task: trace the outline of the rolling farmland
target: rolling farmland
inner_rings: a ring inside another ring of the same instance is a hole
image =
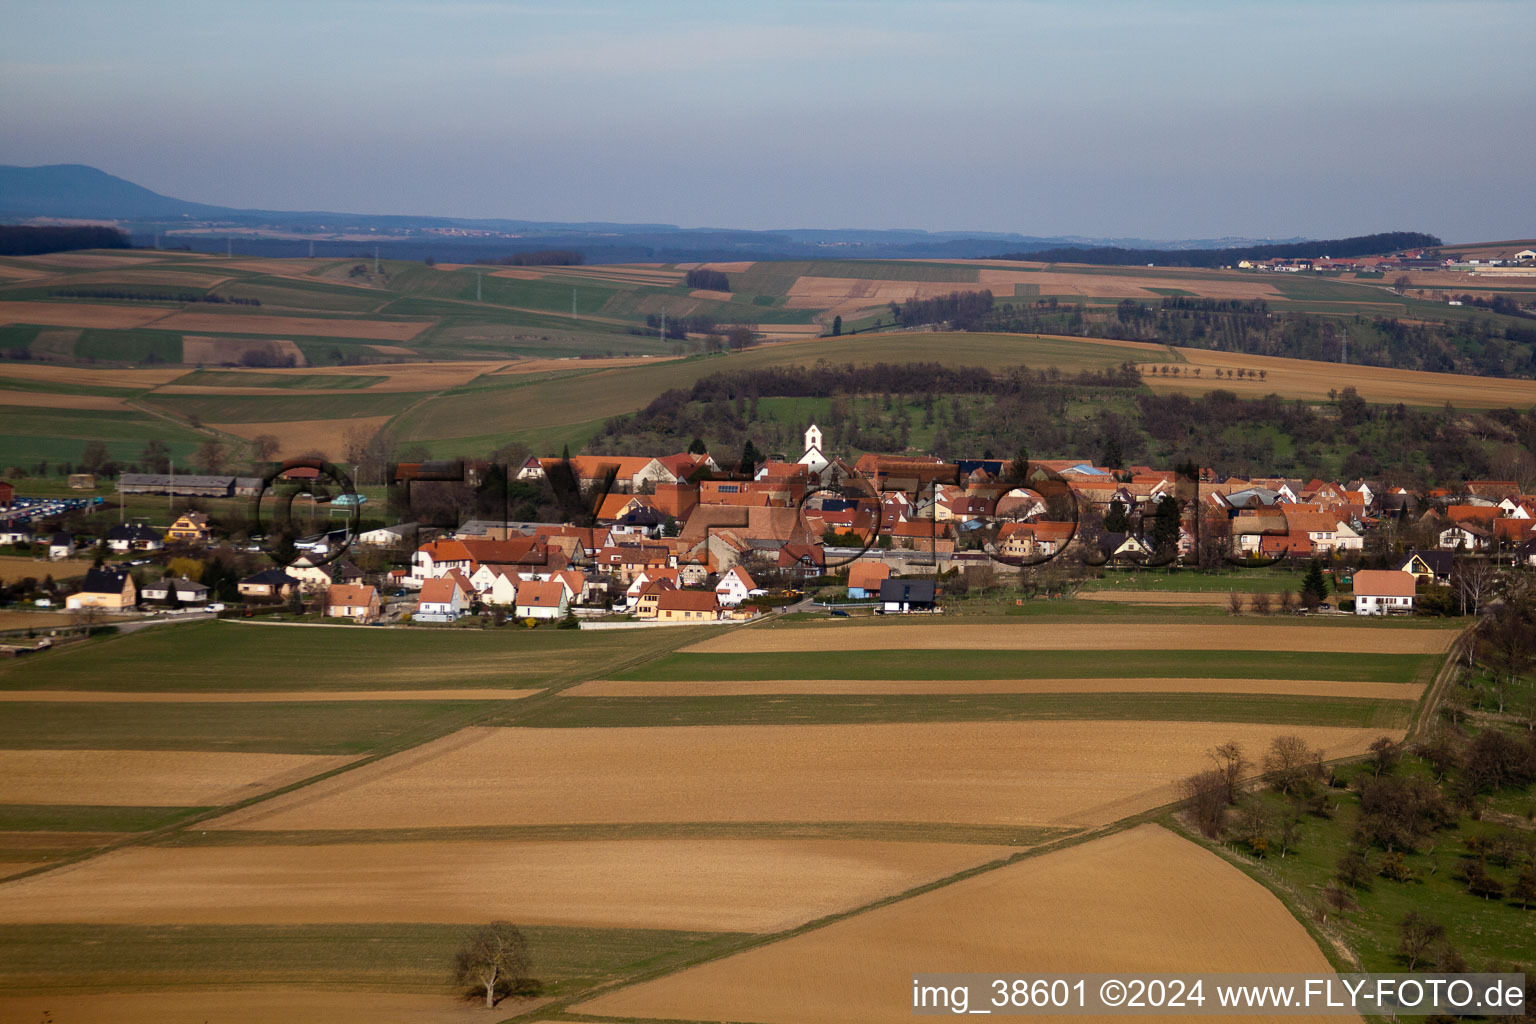
[[[384,262],[378,273],[354,260],[272,260],[165,252],[107,252],[0,258],[0,379],[0,419],[7,423],[0,464],[68,461],[90,440],[104,440],[112,457],[131,460],[151,437],[166,441],[180,460],[211,438],[239,448],[260,434],[273,434],[284,457],[318,449],[336,459],[343,435],[385,429],[440,456],[481,455],[513,440],[549,450],[584,444],[610,416],[639,409],[658,394],[720,371],[812,365],[821,359],[857,363],[938,360],[950,366],[1055,368],[1068,373],[1135,363],[1154,391],[1228,391],[1320,401],[1346,383],[1374,402],[1467,407],[1528,406],[1536,397],[1528,380],[1481,379],[1076,337],[901,332],[827,339],[833,317],[866,324],[890,316],[888,304],[986,286],[1002,301],[1054,299],[1092,304],[1178,295],[1216,300],[1263,299],[1288,308],[1409,316],[1411,302],[1368,280],[1308,280],[1231,271],[1089,267],[977,261],[857,261],[718,264],[732,278],[732,293],[694,292],[681,283],[686,266],[475,267]],[[696,316],[758,325],[768,345],[712,359],[697,355],[701,339],[661,342],[645,319],[665,312],[672,319]]]
[[[1045,964],[984,909],[1008,905],[1017,921],[1079,913],[1078,937],[1108,971],[1152,950],[1233,969],[1326,969],[1328,960],[1270,895],[1213,856],[1163,829],[1116,825],[1168,802],[1213,745],[1234,740],[1257,752],[1279,734],[1299,734],[1329,757],[1357,757],[1381,734],[1398,736],[1451,636],[1446,630],[1202,623],[1170,631],[1129,614],[1109,647],[1089,620],[757,627],[716,634],[686,628],[635,634],[369,631],[210,623],[144,632],[0,668],[11,727],[0,733],[0,760],[12,781],[0,801],[0,949],[18,952],[0,972],[0,1006],[24,1008],[67,989],[83,1013],[94,993],[148,987],[191,1007],[189,962],[202,989],[262,992],[260,1005],[323,1005],[335,965],[357,962],[357,941],[399,950],[352,974],[363,1002],[382,1013],[407,996],[446,997],[441,976],[421,969],[487,914],[526,923],[551,1011],[699,1020],[738,1015],[733,999],[774,991],[758,1020],[849,1019],[812,964],[832,947],[867,950],[870,967],[920,951],[940,970],[1001,943]],[[976,673],[976,665],[1050,656],[1050,644],[1094,646],[1098,676]],[[1276,665],[1274,687],[1241,670],[1193,677],[1179,666],[1241,643]],[[136,943],[132,965],[71,953],[81,944]],[[184,954],[175,936],[200,936],[233,954],[216,965]],[[932,663],[895,688],[888,655]],[[732,685],[703,677],[725,659],[756,675]],[[1006,701],[1058,701],[1057,712],[1019,715]],[[1342,702],[1374,707],[1386,718],[1348,723]],[[814,637],[801,673],[770,673]],[[628,979],[642,981],[585,1003],[583,993]],[[113,669],[146,659],[161,667],[145,677]],[[848,998],[873,997],[874,974],[851,985]],[[218,652],[228,671],[211,675],[198,651]],[[792,710],[765,717],[755,703],[767,696]],[[113,788],[66,783],[113,773]],[[1222,700],[1246,701],[1238,718],[1219,712]],[[1265,943],[1238,937],[1263,919]],[[863,717],[821,702],[859,701]],[[806,986],[786,984],[784,972],[804,971]],[[1115,933],[1117,915],[1139,923]]]

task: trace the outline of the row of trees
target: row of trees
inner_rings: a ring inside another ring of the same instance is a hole
[[[686,286],[693,289],[727,292],[731,290],[728,276],[722,272],[709,269],[697,268],[687,272],[685,279]]]
[[[257,307],[261,305],[260,299],[226,296],[211,292],[159,292],[144,290],[66,288],[49,290],[50,297],[162,302],[227,304]]]
[[[896,322],[905,326],[917,326],[946,323],[957,329],[972,330],[978,329],[984,319],[994,309],[994,296],[990,290],[974,291],[955,291],[943,296],[925,299],[912,299],[905,303],[889,303]]]

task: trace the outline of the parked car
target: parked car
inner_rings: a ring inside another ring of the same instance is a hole
[[[829,612],[830,617],[850,617],[850,615],[847,611],[839,609],[834,609]]]

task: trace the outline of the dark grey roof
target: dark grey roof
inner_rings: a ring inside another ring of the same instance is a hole
[[[106,536],[108,540],[144,540],[159,541],[163,539],[163,535],[149,526],[142,524],[120,524],[110,529]]]
[[[298,585],[299,581],[289,575],[282,568],[271,568],[257,573],[240,581],[247,584],[275,586],[290,585]]]
[[[125,473],[119,477],[119,485],[147,487],[168,487],[173,485],[192,487],[230,487],[236,479],[232,476],[192,475],[184,474],[155,474]]]
[[[880,597],[882,601],[917,603],[931,603],[935,601],[937,587],[933,581],[925,580],[906,581],[894,579],[886,579],[881,582]]]
[[[111,569],[103,567],[89,569],[80,590],[85,593],[118,594],[122,592],[128,573],[124,570]]]

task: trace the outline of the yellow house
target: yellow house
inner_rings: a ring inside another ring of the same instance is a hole
[[[88,571],[80,591],[66,598],[67,609],[96,608],[114,610],[132,609],[137,604],[137,588],[132,576],[125,570],[105,568],[93,568]]]
[[[203,543],[208,541],[210,537],[207,514],[197,512],[188,512],[181,515],[166,532],[165,537],[166,541],[187,541],[195,543]]]

